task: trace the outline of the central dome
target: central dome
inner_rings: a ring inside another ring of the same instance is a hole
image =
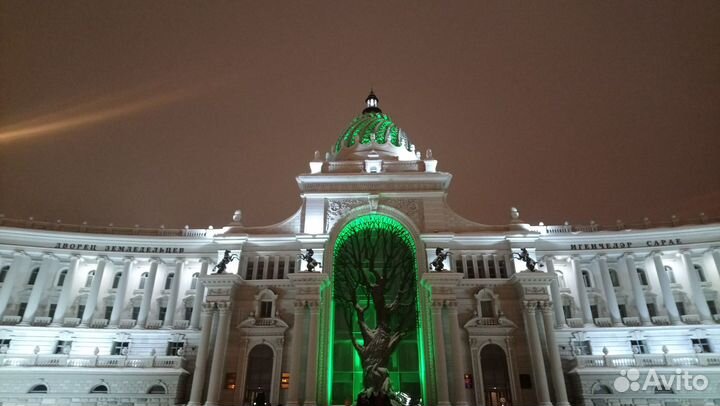
[[[378,100],[372,90],[366,100],[366,107],[360,115],[354,118],[348,127],[339,137],[331,151],[331,155],[334,161],[364,159],[370,154],[385,159],[406,161],[419,159],[415,151],[415,147],[408,139],[404,131],[397,126],[388,115],[383,113],[379,106]]]

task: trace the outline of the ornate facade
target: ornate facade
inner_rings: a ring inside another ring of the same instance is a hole
[[[297,213],[281,223],[264,227],[244,227],[239,210],[228,225],[219,229],[161,229],[98,227],[0,218],[0,405],[249,405],[261,391],[271,405],[342,405],[357,394],[363,377],[355,353],[336,322],[333,277],[337,237],[351,221],[367,216],[385,216],[409,231],[415,247],[419,311],[416,334],[401,345],[391,363],[391,376],[398,389],[430,405],[720,405],[720,333],[717,292],[720,287],[720,223],[703,217],[691,224],[678,223],[603,226],[530,226],[513,209],[508,225],[492,226],[473,222],[456,215],[445,203],[451,175],[437,170],[437,162],[429,150],[422,156],[408,138],[379,108],[372,93],[365,108],[324,156],[316,152],[308,173],[297,177],[303,203]],[[438,248],[451,250],[442,271],[434,271],[430,265]],[[539,268],[532,272],[514,255],[525,247]],[[213,272],[227,253],[229,260],[225,273]],[[317,265],[308,272],[309,248]]]

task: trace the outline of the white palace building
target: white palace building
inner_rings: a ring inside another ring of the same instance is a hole
[[[0,217],[0,405],[118,405],[250,405],[261,390],[271,405],[302,406],[345,405],[362,389],[362,368],[333,300],[333,276],[339,236],[348,225],[379,220],[400,227],[410,234],[416,258],[418,316],[416,332],[401,343],[389,364],[394,387],[431,406],[720,405],[720,221],[702,216],[686,224],[681,222],[576,226],[527,225],[513,208],[507,225],[483,225],[458,216],[445,202],[452,175],[441,171],[429,150],[423,155],[380,108],[372,92],[365,108],[324,156],[316,152],[308,173],[297,176],[302,205],[293,216],[277,224],[261,227],[244,227],[239,210],[224,228],[180,229],[75,225]],[[450,251],[443,272],[430,267],[438,248]],[[532,272],[515,255],[524,247],[539,264]],[[232,260],[223,274],[213,271],[228,249]],[[311,248],[318,263],[311,273],[303,257]]]

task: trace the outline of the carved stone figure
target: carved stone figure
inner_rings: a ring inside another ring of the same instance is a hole
[[[431,268],[432,266],[434,270],[435,271],[439,272],[444,270],[444,265],[443,263],[446,258],[451,255],[450,251],[445,252],[443,249],[438,247],[437,249],[436,247],[436,257],[430,264]]]
[[[217,274],[222,274],[226,273],[226,268],[228,264],[234,260],[239,259],[239,254],[231,254],[231,250],[225,250],[224,256],[218,264],[214,267],[213,271]]]
[[[537,262],[529,256],[527,249],[523,248],[522,248],[520,253],[515,253],[512,255],[517,255],[517,259],[518,259],[525,262],[526,266],[529,271],[534,272],[536,271],[536,266]]]
[[[298,254],[298,258],[302,259],[302,260],[306,261],[307,265],[307,271],[310,272],[314,272],[315,267],[322,265],[313,258],[314,252],[311,248],[307,249],[305,254]]]

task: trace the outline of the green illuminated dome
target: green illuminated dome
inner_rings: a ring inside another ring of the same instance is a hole
[[[397,126],[388,115],[384,114],[379,107],[378,99],[372,91],[366,99],[366,106],[361,115],[355,117],[347,128],[339,137],[331,152],[336,160],[342,160],[364,158],[372,151],[385,159],[392,158],[405,161],[418,159],[415,153],[415,148],[409,141],[404,131]]]

